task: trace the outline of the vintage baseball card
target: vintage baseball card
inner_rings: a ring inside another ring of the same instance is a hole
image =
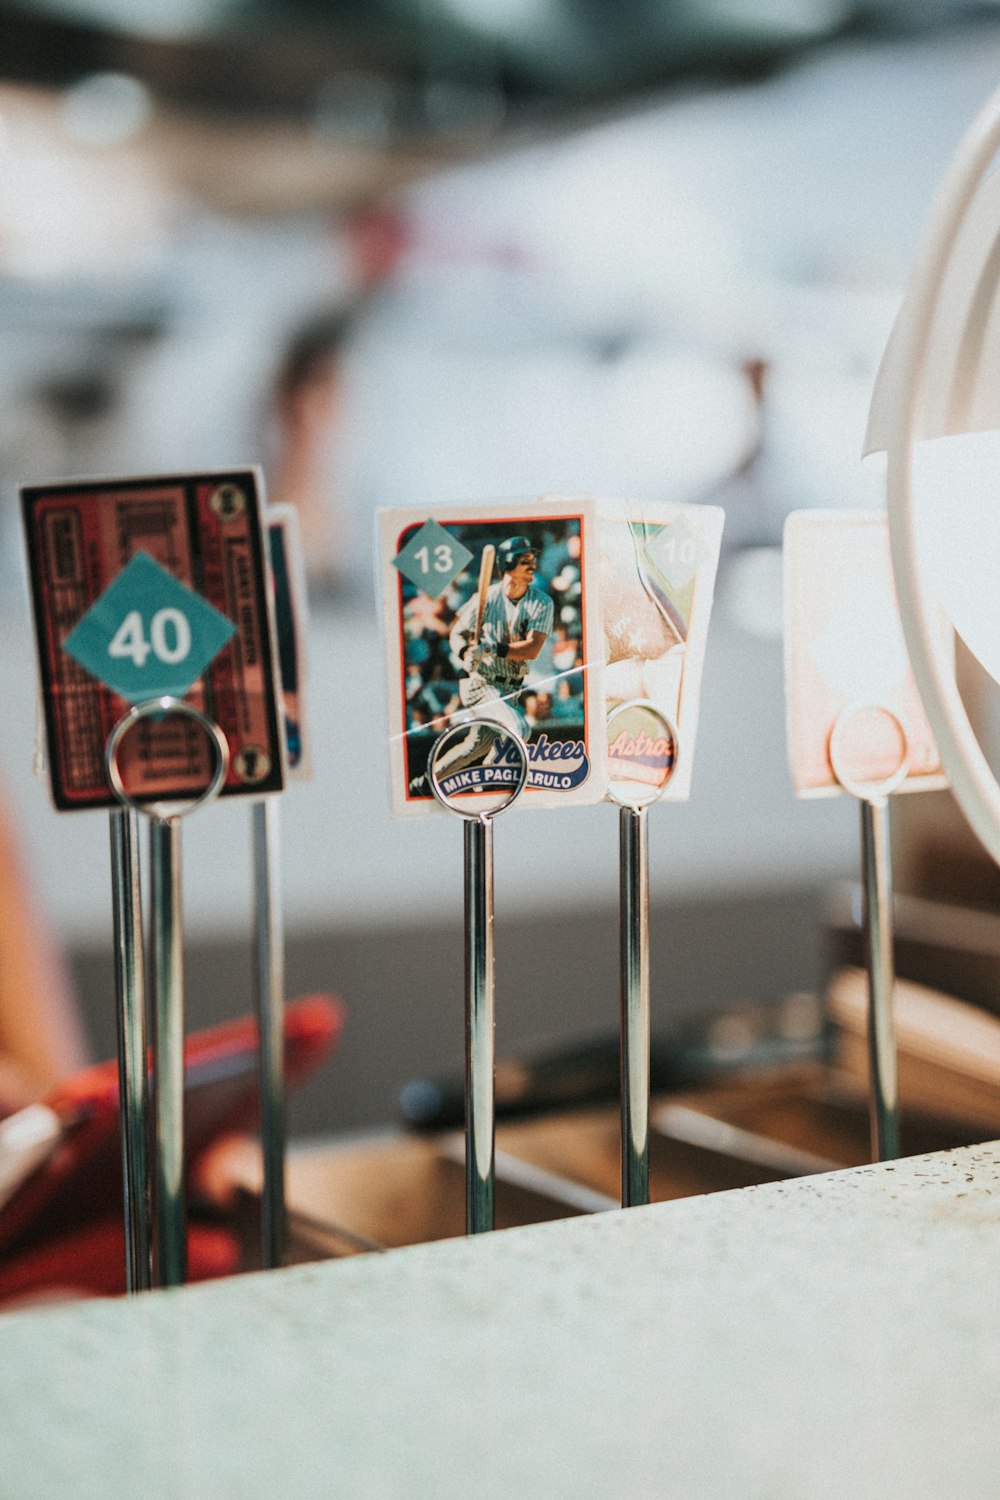
[[[787,517],[784,533],[784,633],[787,735],[790,768],[796,794],[801,797],[833,796],[842,789],[831,760],[831,739],[838,724],[850,749],[850,778],[860,784],[888,779],[906,757],[907,772],[900,791],[935,790],[947,785],[936,745],[913,678],[898,613],[885,516],[879,513],[844,511],[798,511]],[[942,614],[941,631],[951,633]]]
[[[21,491],[51,792],[58,810],[115,807],[103,759],[109,735],[131,705],[167,694],[184,698],[219,724],[229,744],[230,766],[221,795],[261,795],[282,789],[285,761],[277,681],[273,610],[257,472],[243,470],[221,473],[60,483],[25,488]],[[141,802],[196,795],[211,779],[211,752],[205,735],[194,723],[174,717],[142,720],[123,740],[118,764],[126,791]]]
[[[308,693],[308,618],[306,577],[297,511],[292,505],[268,506],[265,515],[274,597],[275,624],[288,773],[291,778],[305,780],[311,778],[311,750],[309,738]]]
[[[392,810],[402,816],[438,810],[427,777],[428,756],[437,737],[453,723],[487,719],[520,735],[529,748],[529,779],[517,806],[558,807],[601,800],[604,790],[605,765],[603,675],[604,647],[597,589],[598,545],[595,502],[578,500],[390,510],[380,513],[381,572],[386,637]],[[462,770],[460,744],[441,772],[455,776]]]
[[[650,702],[677,731],[677,766],[664,791],[664,800],[683,801],[690,796],[702,674],[724,518],[720,507],[601,500],[599,504],[600,578],[606,647],[605,689],[607,713],[633,700]]]

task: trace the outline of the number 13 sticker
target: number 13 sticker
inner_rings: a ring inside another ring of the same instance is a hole
[[[434,520],[430,519],[407,537],[404,545],[392,561],[397,570],[421,592],[433,598],[439,598],[466,568],[473,558],[473,553]]]

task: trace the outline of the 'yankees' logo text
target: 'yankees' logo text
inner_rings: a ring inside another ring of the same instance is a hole
[[[554,790],[569,790],[583,783],[590,773],[590,762],[583,740],[552,741],[542,732],[537,742],[528,744],[529,765],[527,787]],[[499,750],[495,765],[517,763],[517,751],[509,744]]]

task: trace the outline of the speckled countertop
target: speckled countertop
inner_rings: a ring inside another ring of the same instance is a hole
[[[685,1500],[995,1499],[1000,1493],[1000,1146],[994,1144],[895,1164],[264,1275],[121,1302],[94,1302],[0,1318],[0,1495],[3,1499],[290,1500],[295,1497],[378,1500],[476,1500],[480,1497],[681,1497]]]

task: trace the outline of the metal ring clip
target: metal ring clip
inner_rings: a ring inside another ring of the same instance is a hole
[[[637,811],[656,802],[663,794],[676,772],[680,752],[678,732],[669,718],[652,701],[636,699],[618,704],[607,716],[607,727],[609,748],[614,742],[614,728],[624,728],[627,721],[641,715],[652,727],[651,737],[654,741],[667,740],[672,747],[672,761],[665,760],[661,768],[647,762],[643,767],[643,777],[616,779],[610,764],[608,773],[607,798],[620,807],[633,811]]]
[[[905,727],[895,713],[879,704],[853,704],[844,708],[837,717],[829,738],[828,753],[832,770],[837,781],[844,790],[862,801],[876,804],[882,802],[904,782],[909,770],[909,748]],[[873,781],[861,781],[854,778],[844,767],[844,742],[850,722],[862,713],[878,713],[892,721],[899,733],[902,745],[901,757],[897,767],[887,776]]]
[[[527,782],[529,763],[529,753],[526,743],[519,734],[495,720],[477,717],[453,725],[438,736],[431,751],[427,766],[427,778],[436,800],[449,811],[473,822],[481,822],[492,819],[508,808],[522,792]],[[481,728],[494,733],[494,741],[497,745],[507,741],[516,751],[516,764],[511,767],[515,772],[513,782],[497,789],[498,795],[504,793],[498,805],[485,812],[474,807],[462,807],[454,794],[445,793],[441,784],[442,777],[447,774],[440,769],[440,761],[449,750],[457,749],[464,737]]]
[[[217,723],[185,700],[166,695],[134,705],[115,725],[108,739],[105,751],[105,766],[111,788],[116,798],[126,807],[160,821],[167,821],[186,815],[216,796],[224,784],[229,766],[229,746],[225,735]],[[189,798],[165,802],[140,802],[125,790],[118,762],[118,756],[124,738],[138,722],[147,718],[177,714],[189,718],[203,729],[211,746],[215,764],[211,778],[203,790]]]

